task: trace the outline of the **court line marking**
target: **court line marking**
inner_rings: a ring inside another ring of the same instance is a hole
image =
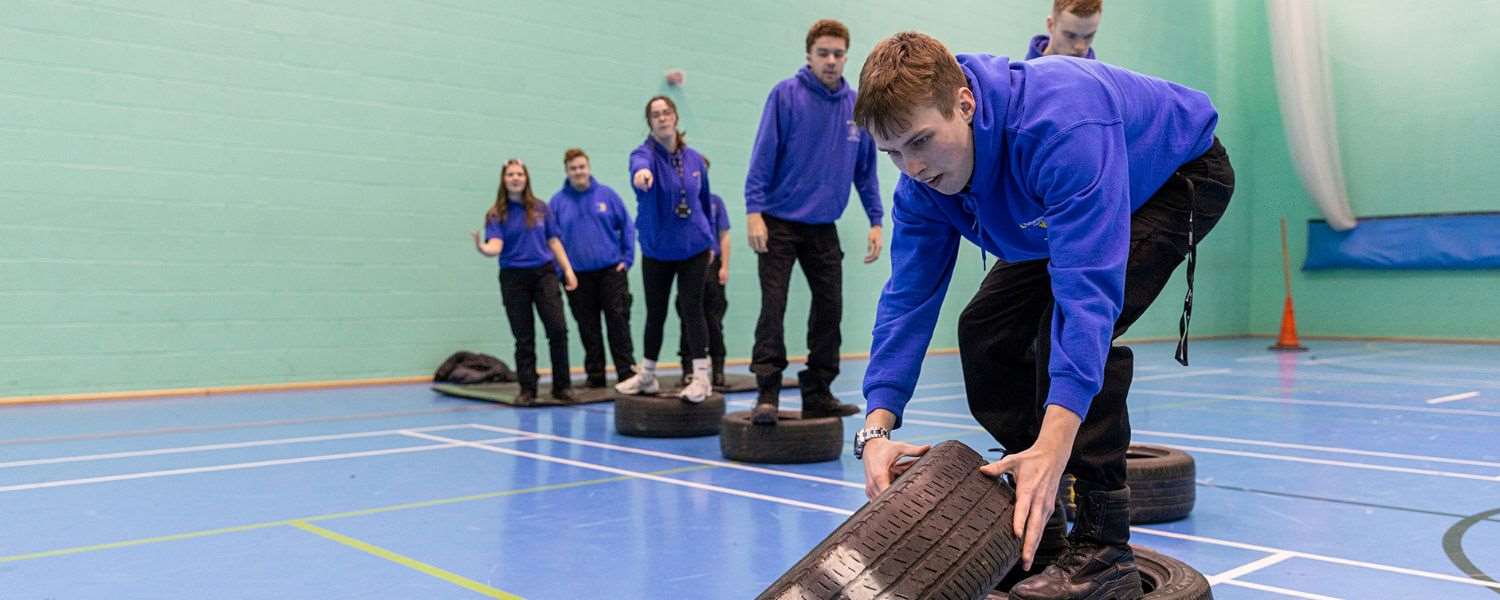
[[[966,385],[963,381],[957,382],[950,382],[926,384],[921,384],[914,387],[914,390],[921,389],[933,389],[955,387],[962,387]],[[859,395],[863,393],[863,389],[850,389],[840,390],[832,392],[836,395],[841,395],[848,394]]]
[[[482,500],[582,487],[631,480],[631,477],[615,476],[483,493],[411,502],[372,508],[257,523],[97,544],[71,547],[0,557],[0,564],[70,555],[206,537],[284,526],[298,520],[312,522],[350,518]],[[693,466],[661,470],[651,472],[660,475],[711,469],[711,467]]]
[[[809,510],[834,513],[847,516],[854,511],[834,507],[714,485],[669,478],[636,471],[541,454],[488,445],[484,443],[459,440],[412,431],[402,433],[409,436],[427,440],[459,445],[491,452],[561,464],[574,467],[633,477],[663,483],[723,494],[766,501]]]
[[[1429,380],[1418,374],[1398,373],[1387,375],[1318,371],[1294,371],[1237,369],[1225,376],[1232,377],[1271,380],[1283,380],[1292,379],[1307,383],[1330,383],[1375,385],[1388,386],[1393,385],[1429,388],[1476,387],[1484,389],[1500,389],[1500,382],[1493,378],[1464,378],[1446,375]]]
[[[1132,388],[1131,393],[1175,397],[1228,400],[1288,405],[1303,405],[1390,411],[1471,416],[1500,417],[1500,411],[1491,411],[1471,409],[1443,408],[1355,402],[1310,400],[1235,394],[1224,394],[1200,392],[1180,392],[1168,390]]]
[[[1328,446],[1259,440],[1240,438],[1133,429],[1131,433],[1148,436],[1172,438],[1313,451],[1404,460],[1496,468],[1500,468],[1500,462],[1452,458],[1425,455],[1365,450]],[[955,427],[975,431],[987,431],[981,426],[926,420],[903,419],[904,423],[944,427]],[[904,410],[905,414],[921,416],[935,416],[973,420],[971,415],[919,409]],[[751,401],[731,401],[731,404],[752,405]],[[1482,479],[1492,479],[1487,476],[1478,475]]]
[[[164,448],[85,455],[81,455],[0,462],[0,468],[9,468],[90,461],[165,455],[231,449],[284,445],[396,435],[401,429],[384,430],[327,435],[269,439],[239,442]],[[420,431],[435,431],[466,428],[464,424],[416,428]]]
[[[760,467],[734,462],[715,460],[594,441],[585,439],[548,434],[519,429],[471,423],[469,427],[497,433],[529,436],[538,440],[544,440],[622,452],[743,471],[779,476],[851,488],[864,489],[865,485],[844,480]]]
[[[0,486],[0,493],[83,485],[203,473],[250,469],[277,466],[420,452],[460,447],[464,444],[445,444],[429,445],[321,455],[283,459],[247,462],[121,474]],[[526,440],[530,437],[499,438],[492,440],[481,440],[489,443],[497,443]]]
[[[1238,580],[1228,580],[1221,583],[1260,591],[1278,594],[1310,600],[1342,600],[1342,598],[1299,591],[1281,587],[1249,582]]]
[[[1257,440],[1241,438],[1214,436],[1133,429],[1131,433],[1157,437],[1162,437],[1280,448],[1304,450],[1416,461],[1500,468],[1500,462],[1451,458],[1423,455],[1354,449],[1338,447]]]
[[[1147,528],[1131,527],[1131,532],[1256,551],[1272,554],[1286,553],[1293,557],[1439,580],[1500,589],[1500,583],[1477,580],[1463,577],[1304,552]],[[797,507],[843,515],[853,515],[854,510],[800,501],[782,497],[743,491],[735,489],[650,475],[645,473],[557,457],[490,446],[475,442],[463,442],[464,445],[499,453],[530,458],[588,469],[598,470],[686,487],[744,497]],[[412,436],[435,441],[449,439],[427,434],[414,432]]]
[[[1282,552],[1270,555],[1234,568],[1230,569],[1218,574],[1206,577],[1211,586],[1226,582],[1293,558],[1291,553]]]
[[[1425,400],[1425,404],[1431,405],[1469,399],[1477,397],[1481,394],[1477,391],[1471,391],[1469,392],[1456,394],[1429,399]]]
[[[1443,351],[1451,348],[1420,348],[1409,350],[1383,350],[1370,352],[1366,351],[1357,351],[1353,353],[1342,353],[1333,355],[1328,358],[1310,358],[1306,360],[1292,360],[1297,364],[1309,365],[1324,364],[1333,364],[1392,356],[1404,356]],[[1236,358],[1235,362],[1276,362],[1296,355],[1275,354],[1263,355]]]
[[[1228,374],[1233,372],[1233,369],[1225,368],[1207,369],[1149,375],[1142,377],[1133,377],[1133,381],[1150,381],[1166,379],[1174,379],[1206,376]]]
[[[1484,481],[1493,483],[1500,482],[1500,476],[1485,475],[1364,463],[1275,454],[1241,451],[1229,449],[1211,448],[1172,444],[1175,448],[1208,454],[1216,454],[1330,466],[1434,476]],[[977,431],[986,431],[983,427],[929,420],[904,419],[904,423]],[[967,416],[935,411],[905,411],[911,413],[931,416],[958,417],[968,418]]]
[[[1355,560],[1331,556],[1226,540],[1149,528],[1132,526],[1130,531],[1141,534],[1269,553],[1288,553],[1294,557],[1323,562],[1380,571],[1496,589],[1500,589],[1500,583],[1480,580],[1465,577]]]
[[[398,417],[436,415],[452,413],[491,411],[493,407],[479,406],[460,406],[429,410],[411,411],[391,411],[293,419],[264,420],[201,426],[173,427],[53,436],[0,440],[0,446],[55,443],[60,442],[134,437],[269,427],[274,427],[316,423],[382,419]]]
[[[397,564],[485,596],[502,600],[523,600],[521,597],[487,585],[387,549],[301,520],[295,520],[288,525]]]

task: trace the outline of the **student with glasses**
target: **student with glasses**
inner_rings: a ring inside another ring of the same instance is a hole
[[[655,371],[661,347],[673,280],[677,282],[693,378],[678,396],[691,404],[701,402],[711,393],[703,296],[710,252],[718,239],[709,220],[713,212],[706,164],[702,156],[685,144],[684,134],[678,128],[678,113],[674,102],[663,95],[649,99],[644,113],[651,133],[630,155],[629,167],[637,200],[637,233],[642,253],[641,267],[647,307],[644,358],[636,374],[615,387],[622,394],[651,394],[660,390]]]

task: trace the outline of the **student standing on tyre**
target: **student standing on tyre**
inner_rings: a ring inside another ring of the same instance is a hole
[[[721,388],[725,386],[724,365],[726,354],[723,331],[723,322],[728,306],[726,288],[729,277],[730,237],[730,224],[723,200],[716,194],[710,194],[714,209],[710,219],[718,238],[705,278],[703,299],[712,387]],[[686,333],[681,336],[680,357],[684,365],[690,364]],[[676,305],[679,318],[682,321],[683,307],[682,296],[679,292]],[[692,378],[684,371],[684,386]]]
[[[842,314],[842,253],[836,222],[847,206],[851,183],[857,188],[870,224],[865,264],[877,261],[881,248],[882,215],[873,140],[852,120],[856,94],[843,78],[850,36],[847,28],[838,21],[823,19],[813,24],[806,37],[806,64],[796,75],[777,84],[769,94],[755,140],[745,187],[748,242],[758,256],[761,306],[751,358],[759,393],[752,419],[756,424],[775,425],[783,371],[788,366],[783,327],[793,263],[800,262],[811,292],[807,368],[799,374],[804,417],[856,415],[859,408],[838,402],[828,388],[839,372],[840,327]]]
[[[1046,20],[1046,34],[1038,34],[1031,39],[1025,60],[1056,55],[1092,59],[1096,58],[1092,44],[1102,16],[1102,0],[1054,0],[1052,10]]]
[[[576,323],[585,352],[586,385],[591,388],[606,387],[604,340],[600,320],[601,312],[608,329],[608,347],[619,381],[628,379],[634,375],[633,347],[629,326],[632,299],[629,291],[627,274],[634,261],[635,226],[620,197],[609,187],[598,182],[591,174],[590,158],[581,148],[573,148],[565,151],[564,162],[567,178],[562,187],[549,201],[549,208],[557,223],[562,244],[572,252],[570,256],[578,281],[578,287],[568,293],[568,302]]]
[[[1141,587],[1129,543],[1129,494],[1124,475],[1129,426],[1125,403],[1132,371],[1132,351],[1110,343],[1145,311],[1186,257],[1188,292],[1180,325],[1178,359],[1185,364],[1197,242],[1213,228],[1229,202],[1235,178],[1227,154],[1214,135],[1218,115],[1206,93],[1094,61],[1058,57],[1017,62],[991,55],[954,55],[930,36],[907,31],[874,47],[862,70],[856,117],[903,173],[894,195],[892,273],[879,301],[864,392],[868,402],[866,429],[856,435],[872,497],[889,485],[898,458],[923,454],[926,449],[888,439],[913,391],[963,237],[999,258],[960,317],[958,336],[970,410],[1010,454],[982,469],[988,475],[1010,474],[1018,484],[1014,529],[1023,539],[1022,569],[1030,569],[1064,469],[1077,478],[1078,518],[1061,556],[1043,571],[1011,588],[1012,599],[1138,597]]]
[[[556,275],[561,271],[567,291],[577,288],[577,279],[559,236],[557,222],[545,204],[533,194],[528,168],[519,160],[513,159],[505,163],[496,200],[486,214],[484,232],[474,231],[472,235],[477,250],[486,256],[499,257],[499,280],[503,304],[514,336],[516,371],[521,391],[515,403],[528,405],[536,399],[538,377],[536,365],[533,307],[542,321],[548,340],[553,377],[552,397],[562,401],[571,401],[567,331]]]
[[[629,167],[637,200],[637,227],[642,253],[642,271],[646,300],[645,357],[637,374],[615,386],[623,394],[652,394],[659,390],[655,369],[663,341],[663,334],[674,278],[682,301],[684,326],[694,379],[680,391],[679,398],[692,403],[702,402],[711,392],[702,296],[709,257],[717,238],[709,221],[712,206],[707,168],[701,155],[686,145],[684,135],[678,128],[678,114],[674,101],[662,95],[648,100],[645,112],[650,134],[630,155]]]

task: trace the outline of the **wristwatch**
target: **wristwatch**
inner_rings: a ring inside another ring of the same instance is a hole
[[[889,440],[891,435],[891,430],[879,427],[873,427],[858,431],[855,436],[853,454],[856,459],[862,459],[863,450],[867,442],[871,439],[878,437]]]

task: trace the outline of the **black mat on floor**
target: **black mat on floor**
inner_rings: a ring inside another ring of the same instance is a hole
[[[518,383],[491,383],[466,385],[450,384],[434,384],[431,389],[441,394],[468,399],[488,401],[523,407],[577,405],[612,401],[616,396],[612,387],[598,388],[590,388],[575,385],[572,389],[575,400],[569,402],[562,402],[550,397],[550,389],[540,389],[534,403],[518,404],[514,401],[521,391]]]

